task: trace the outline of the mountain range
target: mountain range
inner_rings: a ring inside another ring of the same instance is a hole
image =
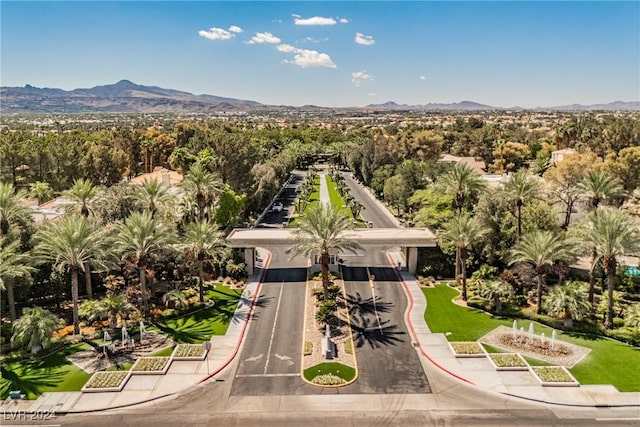
[[[199,95],[177,90],[136,84],[128,80],[122,80],[117,83],[67,91],[55,88],[40,88],[29,85],[22,87],[0,87],[0,114],[73,113],[100,112],[125,113],[214,113],[248,111],[260,109],[280,109],[288,107],[267,105],[254,101],[223,97],[205,94]],[[470,101],[463,101],[455,103],[430,103],[419,105],[400,104],[390,101],[383,104],[369,104],[364,109],[383,110],[468,111],[515,110],[526,110],[519,107],[505,108],[486,105]],[[630,102],[616,101],[606,104],[583,105],[577,104],[561,106],[536,108],[531,110],[580,111],[596,110],[617,111],[621,110],[640,111],[640,102]],[[311,108],[321,109],[325,107],[315,107],[306,106],[293,108],[307,109]]]

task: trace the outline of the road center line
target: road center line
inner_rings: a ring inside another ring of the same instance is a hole
[[[284,281],[282,281],[281,287],[276,308],[276,311],[270,339],[266,361],[264,370],[264,374],[267,373],[270,357],[272,346],[278,319],[279,311],[284,285]]]
[[[379,314],[378,315],[377,309],[375,292],[374,283],[374,278],[371,276],[369,268],[367,266],[367,273],[369,277],[371,291],[372,293],[372,299],[377,322],[381,335],[384,335],[381,325]]]
[[[280,374],[240,374],[236,375],[237,378],[246,377],[299,377],[301,373],[282,373]]]

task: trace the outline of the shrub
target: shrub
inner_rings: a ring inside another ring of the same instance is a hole
[[[337,303],[331,300],[321,301],[323,302],[318,303],[318,308],[316,314],[316,320],[324,324],[331,324],[335,322],[336,318],[335,313],[337,309]]]
[[[177,310],[173,309],[167,309],[161,312],[161,316],[166,317],[164,318],[176,316],[177,314]]]
[[[307,356],[312,354],[313,352],[313,342],[309,341],[305,341],[304,346],[304,353],[303,351],[304,356]]]
[[[338,376],[331,374],[326,374],[322,375],[319,375],[313,378],[312,382],[319,385],[338,385],[346,383],[346,381]]]

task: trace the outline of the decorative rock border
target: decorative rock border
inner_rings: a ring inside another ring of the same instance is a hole
[[[529,369],[542,386],[565,387],[576,387],[580,385],[579,383],[567,369],[563,366],[533,366]],[[571,381],[544,381],[540,376],[539,371],[547,370],[548,369],[559,370],[563,371],[561,375],[565,375]]]
[[[127,371],[103,371],[95,372],[89,379],[86,384],[82,387],[81,392],[85,393],[106,392],[118,392],[122,390],[131,376],[131,370]],[[92,382],[100,382],[102,377],[110,376],[114,376],[116,375],[121,375],[122,377],[120,381],[117,386],[105,387],[90,387]]]

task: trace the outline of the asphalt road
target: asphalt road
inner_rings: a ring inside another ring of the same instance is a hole
[[[274,212],[269,210],[257,227],[264,228],[281,228],[286,225],[290,215],[293,213],[293,205],[297,194],[296,189],[302,182],[307,173],[298,169],[291,172],[291,178],[287,184],[283,186],[283,187],[277,199],[283,203],[283,210],[280,212]]]
[[[364,207],[361,213],[362,218],[366,221],[371,221],[374,228],[397,228],[396,224],[392,221],[389,217],[367,191],[366,189],[353,178],[351,173],[345,172],[341,172],[345,179],[345,183],[349,186],[352,195],[362,203]]]
[[[344,388],[344,393],[382,393],[386,394],[401,393],[427,393],[431,391],[416,350],[413,346],[410,335],[405,324],[404,315],[407,305],[407,300],[401,284],[392,268],[344,267],[343,271],[359,372],[358,380],[353,384]],[[376,278],[370,283],[369,276]]]
[[[293,394],[310,392],[310,387],[300,379],[306,273],[306,269],[268,269],[260,291],[240,356],[238,367],[233,380],[232,395],[248,395],[253,396]]]

